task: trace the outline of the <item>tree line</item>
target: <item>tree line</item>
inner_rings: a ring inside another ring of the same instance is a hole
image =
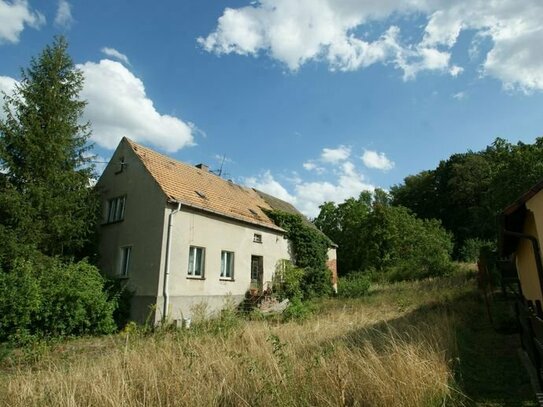
[[[340,204],[326,202],[320,208],[320,213],[313,222],[338,245],[338,267],[341,275],[362,271],[369,275],[376,272],[395,278],[409,279],[442,274],[451,269],[451,260],[475,261],[482,246],[495,248],[498,230],[498,215],[502,210],[543,177],[543,138],[539,137],[531,144],[520,142],[513,144],[499,137],[483,150],[450,155],[448,159],[442,160],[436,168],[406,177],[401,184],[393,186],[388,193],[379,189],[375,193],[363,192],[357,199],[351,198]]]

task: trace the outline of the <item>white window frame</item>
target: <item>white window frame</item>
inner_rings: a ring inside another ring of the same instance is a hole
[[[107,206],[106,223],[112,223],[121,221],[124,219],[124,215],[126,203],[126,195],[121,196],[117,197],[107,200]]]
[[[187,278],[204,279],[205,273],[205,247],[195,246],[189,246],[188,265],[187,274]],[[196,255],[198,251],[201,251],[200,262],[198,270],[197,268],[197,262],[198,256]],[[199,271],[199,274],[196,274],[196,271]]]
[[[132,246],[122,246],[120,248],[119,271],[118,275],[122,278],[128,278],[130,269],[130,266],[132,254]]]
[[[221,261],[220,280],[233,280],[234,278],[235,252],[223,250],[221,253]]]
[[[256,233],[254,233],[253,240],[253,242],[262,244],[262,234]]]

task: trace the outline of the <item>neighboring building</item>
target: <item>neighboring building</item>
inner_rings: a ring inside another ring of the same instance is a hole
[[[543,301],[543,274],[541,254],[541,242],[543,238],[543,180],[527,191],[518,199],[502,211],[499,248],[501,257],[509,257],[513,261],[517,271],[523,298],[534,303]]]
[[[543,239],[543,180],[524,193],[521,197],[502,212],[499,238],[499,253],[503,260],[508,258],[509,262],[502,262],[502,279],[508,270],[512,270],[518,277],[519,295],[515,304],[515,308],[520,330],[521,345],[533,367],[532,374],[537,377],[540,387],[543,386],[543,311],[542,307],[543,293],[543,268],[541,254],[541,243]]]
[[[208,313],[222,308],[227,300],[242,301],[248,289],[261,290],[269,287],[280,260],[292,258],[289,242],[285,237],[285,231],[277,226],[266,215],[265,211],[281,208],[292,213],[299,213],[292,205],[255,190],[234,184],[212,173],[203,165],[192,166],[175,160],[123,138],[97,184],[104,202],[99,248],[101,268],[106,275],[126,280],[126,286],[134,292],[130,317],[139,322],[148,321],[159,322],[164,315],[173,320],[190,317],[196,307],[206,303]],[[329,249],[329,263],[335,267],[335,247]],[[332,269],[335,284],[338,274]]]

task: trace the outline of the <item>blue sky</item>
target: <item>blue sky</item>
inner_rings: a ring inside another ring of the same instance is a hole
[[[492,3],[482,0],[415,0],[363,1],[359,0],[163,1],[155,4],[139,1],[0,1],[0,89],[9,93],[21,70],[57,34],[65,34],[70,44],[69,52],[87,78],[82,96],[89,101],[86,116],[92,123],[96,155],[107,160],[123,135],[185,162],[208,163],[213,170],[219,167],[222,155],[227,178],[259,188],[290,201],[311,217],[324,200],[341,201],[373,187],[389,188],[408,175],[433,167],[453,153],[481,149],[498,137],[530,143],[543,134],[543,52],[543,3],[539,0],[504,0]]]

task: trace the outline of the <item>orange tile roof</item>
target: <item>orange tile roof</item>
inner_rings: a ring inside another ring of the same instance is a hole
[[[129,145],[159,185],[168,198],[180,202],[184,205],[280,231],[284,231],[274,224],[272,220],[267,217],[263,210],[272,210],[271,206],[253,189],[244,187],[223,179],[207,170],[202,170],[191,165],[180,162],[126,139]]]

